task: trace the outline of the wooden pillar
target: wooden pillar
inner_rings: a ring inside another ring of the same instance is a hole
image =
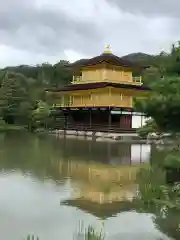
[[[108,108],[108,131],[109,131],[112,123],[111,114],[111,110],[112,109]]]
[[[90,107],[89,114],[89,126],[91,130],[92,124],[92,109]]]
[[[67,130],[68,124],[68,112],[65,112],[65,117],[64,126],[64,130]]]
[[[142,127],[142,117],[143,117],[141,113],[141,123],[140,127]]]
[[[140,163],[142,163],[142,144],[140,144]]]
[[[129,126],[130,130],[132,127],[132,114],[131,114],[129,115],[128,116]]]

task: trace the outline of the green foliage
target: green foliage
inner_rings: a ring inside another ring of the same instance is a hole
[[[180,78],[178,77],[166,77],[151,85],[152,91],[152,92],[145,100],[137,99],[135,101],[135,106],[138,111],[144,112],[147,116],[148,117],[152,117],[157,125],[158,129],[163,132],[180,132],[180,126],[179,122],[180,116]]]
[[[159,69],[156,67],[150,66],[152,67],[150,67],[145,70],[144,71],[142,76],[143,82],[144,84],[149,85],[160,80],[161,76],[161,74],[160,69]]]
[[[49,106],[46,102],[40,101],[39,101],[37,105],[37,107],[33,112],[33,117],[38,120],[41,120],[48,117],[50,115],[51,111]]]
[[[167,184],[168,182],[167,176],[174,178],[175,173],[176,169],[180,167],[180,152],[177,150],[171,151],[164,150],[157,150],[158,155],[154,160],[149,168],[144,169],[143,167],[137,175],[137,182],[139,186],[139,197],[136,201],[136,205],[140,210],[142,212],[146,212],[154,214],[153,220],[157,228],[162,232],[173,238],[178,240],[180,235],[180,184],[175,183],[171,184]],[[166,168],[172,169],[172,175],[167,175],[167,171]],[[180,179],[178,173],[176,177]]]
[[[87,229],[79,231],[75,236],[75,239],[80,240],[78,239],[85,240],[104,240],[105,238],[103,233],[101,232],[96,232],[94,228],[90,224]],[[26,239],[23,240],[39,240],[39,237],[35,237],[34,235],[28,235]]]
[[[40,125],[44,127],[48,124],[48,121],[52,121],[53,118],[49,119],[50,113],[50,109],[48,104],[52,105],[54,102],[54,95],[50,100],[46,98],[46,94],[45,89],[52,87],[58,87],[69,84],[72,79],[72,70],[67,67],[70,62],[61,60],[58,64],[53,65],[46,63],[34,67],[23,65],[16,67],[8,67],[4,69],[0,70],[0,82],[1,86],[0,91],[0,117],[8,124],[25,125],[30,131]]]
[[[85,232],[85,240],[104,240],[104,235],[100,232],[101,233],[96,232],[94,228],[91,226],[89,226],[87,230]]]
[[[0,107],[1,113],[4,119],[9,123],[14,123],[18,118],[21,112],[22,104],[27,103],[29,100],[28,88],[28,84],[25,77],[21,74],[11,73],[11,72],[6,74],[2,82],[2,84],[0,90]]]
[[[36,86],[36,82],[32,79],[28,79],[20,73],[7,72],[3,80],[0,90],[0,108],[1,118],[8,124],[15,124],[27,126],[30,131],[34,128],[33,124],[37,121],[43,122],[44,123],[47,118],[50,114],[50,110],[47,104],[41,100],[36,103],[37,99],[41,97],[35,90],[35,95],[33,90]]]
[[[6,126],[5,125],[6,123],[5,122],[1,117],[0,120],[0,127]]]
[[[4,69],[0,70],[0,84],[1,82],[1,75],[3,79],[3,77],[5,73],[11,71],[9,72],[19,73],[25,76],[29,81],[33,79],[33,85],[36,86],[36,90],[38,88],[43,89],[49,87],[55,86],[58,87],[69,84],[71,82],[72,78],[72,71],[69,67],[68,69],[67,67],[69,63],[68,61],[61,60],[61,61],[54,65],[52,65],[48,63],[44,63],[35,67],[24,65],[19,66],[15,67],[8,67]]]
[[[164,160],[163,163],[164,161],[164,166],[168,168],[168,167],[178,169],[180,169],[180,155],[179,151],[176,151],[172,152],[173,153],[167,155]]]
[[[2,82],[6,74],[6,71],[4,70],[0,70],[0,84],[2,84]]]
[[[37,127],[38,127],[42,126],[46,128],[46,126],[48,122],[49,117],[51,112],[49,105],[45,102],[41,101],[39,101],[37,105],[36,109],[33,110],[32,115],[32,121],[34,121],[35,122]]]
[[[155,133],[159,131],[157,125],[153,119],[151,119],[147,121],[145,125],[138,129],[137,128],[137,133],[138,133],[140,137],[145,138],[147,137],[149,133],[154,133],[155,131]]]
[[[52,79],[51,80],[51,84],[54,86],[58,87],[69,84],[72,80],[73,74],[72,70],[69,68],[67,68],[67,67],[69,63],[70,62],[66,61],[61,60],[61,61],[53,66],[54,75]]]
[[[160,211],[160,209],[155,203],[156,199],[161,199],[162,197],[162,187],[165,183],[165,173],[163,169],[156,167],[150,168],[152,167],[148,168],[142,168],[137,175],[137,181],[139,188],[139,197],[138,201],[137,201],[140,207],[141,211],[145,210],[149,212],[152,212],[153,207],[154,209],[154,211]]]
[[[77,240],[81,239],[86,240],[104,240],[105,238],[105,236],[101,230],[101,232],[97,232],[93,226],[89,225],[87,229],[86,228],[84,229],[82,228],[75,237]]]
[[[153,56],[148,54],[142,53],[131,53],[133,54],[129,54],[127,55],[122,57],[122,59],[127,60],[133,62],[135,62],[141,64],[148,65],[151,61],[152,63],[153,57]]]
[[[15,125],[11,124],[6,124],[6,123],[1,117],[0,120],[0,132],[6,132],[19,131],[17,132],[22,131],[24,132],[25,130],[26,129],[22,126]]]

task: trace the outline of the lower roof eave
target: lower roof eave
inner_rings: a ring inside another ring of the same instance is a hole
[[[73,84],[67,85],[61,88],[48,89],[45,91],[50,92],[68,92],[73,91],[86,90],[99,89],[97,88],[112,87],[117,88],[130,89],[144,91],[150,91],[151,89],[147,86],[143,85],[127,84],[120,83],[102,82],[95,82],[95,83],[77,84]]]

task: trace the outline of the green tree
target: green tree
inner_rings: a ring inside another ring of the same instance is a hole
[[[149,133],[158,133],[156,132],[160,133],[159,129],[158,129],[157,125],[153,119],[148,119],[150,120],[146,121],[146,124],[137,130],[137,132],[139,135],[139,136],[143,137],[147,137]]]
[[[27,79],[21,74],[20,74],[9,72],[8,74],[7,72],[2,82],[2,84],[0,90],[0,107],[1,113],[4,119],[7,123],[12,123],[12,124],[18,121],[20,115],[19,115],[22,104],[23,103],[29,102],[30,99],[28,91],[28,86]]]
[[[168,63],[166,67],[167,71],[167,73],[171,76],[179,76],[180,74],[180,43],[179,40],[176,44],[172,44],[170,53],[168,57]]]
[[[158,158],[150,162],[152,163],[149,173],[147,169],[143,169],[144,172],[139,175],[143,184],[139,182],[140,198],[141,203],[147,211],[150,211],[155,214],[154,222],[161,231],[167,234],[175,239],[179,239],[180,233],[180,186],[176,183],[180,180],[179,176],[180,168],[180,153],[179,148],[171,148],[171,151],[164,150],[158,154]],[[168,132],[179,138],[180,128],[179,120],[180,118],[180,79],[178,76],[170,77],[165,76],[164,79],[160,79],[160,80],[151,84],[151,92],[146,99],[135,99],[135,105],[137,110],[146,113],[147,116],[152,118],[157,130],[163,132]],[[173,140],[173,147],[176,142]]]
[[[33,124],[32,114],[35,106],[30,102],[26,101],[25,102],[21,102],[19,106],[19,108],[17,112],[17,115],[18,119],[17,120],[18,124],[23,125],[27,128],[30,132],[33,131],[35,126]]]
[[[6,71],[4,70],[0,70],[0,84],[2,84],[2,82],[6,74]]]
[[[151,92],[147,97],[146,99],[135,99],[135,108],[139,111],[143,112],[148,116],[146,117],[151,117],[155,122],[158,128],[161,132],[168,132],[175,133],[180,132],[180,126],[179,122],[180,116],[180,78],[178,77],[171,78],[167,77],[163,78],[165,79],[160,79],[158,82],[151,84]]]
[[[143,73],[143,83],[147,85],[149,85],[153,83],[154,82],[159,81],[161,77],[161,73],[159,69],[156,67],[150,66],[152,67],[147,68]]]
[[[35,123],[36,121],[36,125],[38,126],[42,126],[46,128],[48,123],[49,118],[51,111],[49,106],[46,102],[40,101],[39,101],[37,105],[37,107],[34,111],[33,109],[32,118]]]
[[[61,61],[53,66],[54,72],[54,76],[51,83],[53,85],[51,86],[61,87],[61,86],[69,84],[72,80],[72,78],[73,74],[72,69],[71,70],[68,66],[69,62],[67,61],[62,61],[61,59]]]

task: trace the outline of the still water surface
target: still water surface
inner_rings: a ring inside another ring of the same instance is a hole
[[[127,207],[123,207],[123,203],[113,204],[108,201],[122,198],[127,199],[136,194],[136,186],[133,182],[134,171],[141,165],[149,165],[150,157],[152,153],[150,145],[110,143],[95,142],[83,140],[61,139],[55,139],[55,137],[43,137],[39,138],[31,135],[5,135],[0,135],[0,238],[4,240],[20,240],[29,234],[33,234],[37,236],[42,240],[73,239],[73,234],[78,230],[80,221],[84,221],[84,226],[92,225],[99,229],[102,227],[102,218],[104,223],[103,227],[108,239],[150,239],[154,240],[159,238],[161,234],[154,225],[150,214],[138,213],[133,209]],[[132,170],[132,181],[128,182],[127,177],[121,174],[127,171],[130,166]],[[107,202],[105,209],[101,209],[100,202]],[[121,181],[126,183],[120,187]],[[75,200],[80,199],[84,199],[79,202]]]

